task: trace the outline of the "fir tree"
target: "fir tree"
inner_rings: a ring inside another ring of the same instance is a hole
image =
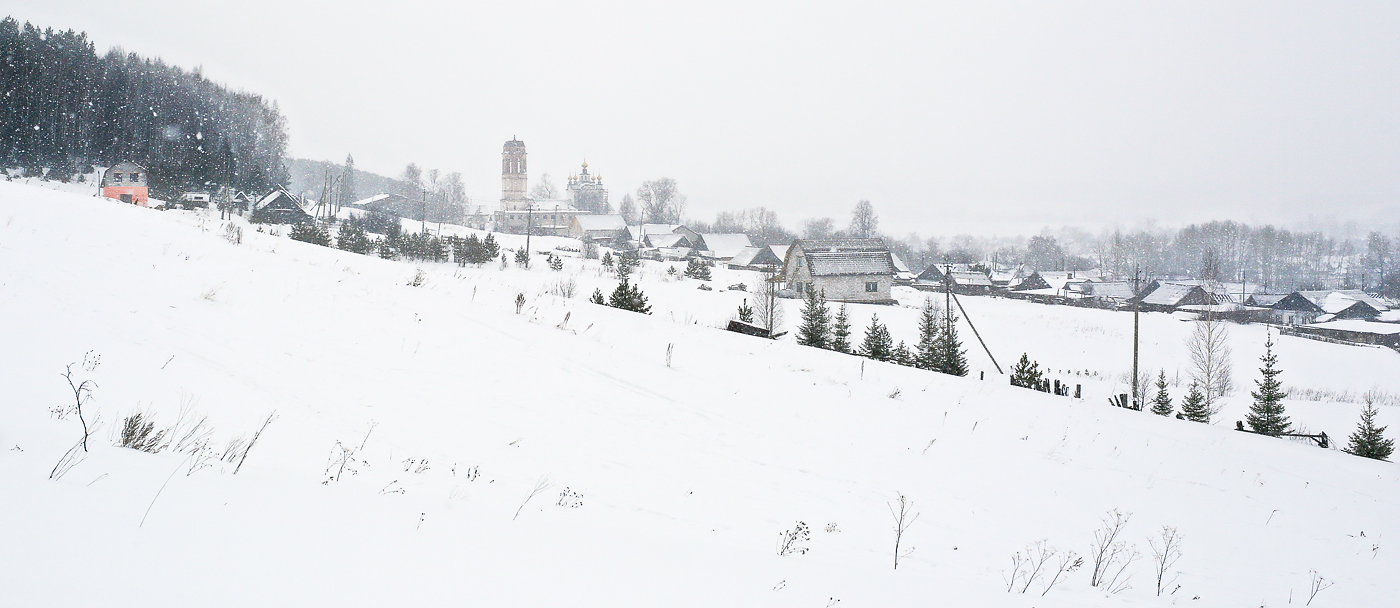
[[[1374,422],[1374,418],[1378,411],[1369,398],[1361,416],[1361,420],[1356,431],[1350,435],[1348,445],[1343,451],[1354,455],[1381,460],[1387,460],[1394,450],[1394,440],[1385,438],[1383,434],[1387,427],[1383,426],[1377,427]]]
[[[494,238],[493,234],[489,233],[482,241],[482,249],[483,263],[491,260],[500,254],[500,248]]]
[[[563,263],[561,258],[551,253],[549,259],[548,264],[550,269],[554,271],[562,271],[563,267]]]
[[[1275,368],[1276,357],[1272,352],[1273,341],[1270,336],[1266,341],[1266,353],[1261,359],[1264,365],[1261,369],[1262,379],[1256,381],[1259,390],[1250,393],[1255,400],[1246,416],[1246,421],[1252,430],[1257,433],[1274,436],[1289,432],[1291,427],[1288,417],[1284,415],[1284,408],[1282,401],[1286,396],[1277,377],[1282,371]]]
[[[1011,385],[1035,390],[1039,390],[1042,383],[1042,372],[1039,368],[1038,363],[1033,362],[1028,358],[1028,354],[1024,353],[1017,364],[1013,367],[1010,379]]]
[[[823,295],[809,288],[806,293],[806,303],[802,312],[802,321],[798,329],[797,344],[827,349],[832,347],[832,337],[830,323],[830,312]]]
[[[892,360],[900,365],[909,366],[914,366],[915,358],[913,354],[908,348],[902,339],[892,352]]]
[[[359,221],[352,219],[343,222],[337,234],[336,245],[338,249],[361,254],[365,254],[370,251],[372,244]]]
[[[881,361],[890,361],[894,355],[892,339],[885,325],[879,323],[877,315],[872,315],[871,322],[867,329],[860,351],[861,355]]]
[[[295,240],[328,247],[330,246],[330,236],[328,231],[320,227],[317,223],[308,221],[295,224],[292,228],[289,237]]]
[[[915,360],[915,366],[922,369],[933,371],[941,370],[943,366],[939,338],[941,333],[940,328],[938,310],[931,298],[926,298],[922,307],[918,329],[919,339],[916,345]]]
[[[590,300],[591,303],[601,305],[606,305],[608,304],[603,295],[600,289],[596,289]]]
[[[530,265],[530,257],[528,252],[523,248],[516,250],[514,258],[517,266],[528,269]]]
[[[961,348],[961,344],[957,334],[956,324],[957,318],[950,310],[944,310],[943,326],[937,340],[937,346],[939,353],[940,367],[936,370],[950,375],[963,376],[968,375],[968,366],[965,354],[965,350]]]
[[[645,296],[637,286],[630,285],[628,281],[623,279],[610,297],[607,305],[617,308],[650,315],[650,307]]]
[[[602,267],[610,269],[613,267],[613,258],[611,253],[611,251],[604,252],[601,262]]]
[[[744,323],[753,323],[754,313],[753,308],[748,305],[746,299],[741,302],[741,305],[738,309],[738,316],[740,321]]]
[[[688,277],[704,281],[713,280],[709,266],[705,262],[698,258],[691,258],[688,263],[684,275]]]
[[[352,155],[347,154],[339,184],[340,192],[340,200],[341,204],[358,201],[358,189],[356,184],[355,175],[354,160]]]
[[[850,325],[848,312],[846,304],[842,304],[835,318],[833,327],[831,349],[840,352],[847,353],[851,353],[850,334]]]
[[[1169,416],[1173,413],[1174,409],[1172,402],[1167,390],[1167,383],[1164,370],[1159,370],[1159,377],[1156,384],[1158,390],[1156,395],[1152,402],[1151,413],[1162,416]]]
[[[1181,404],[1181,410],[1180,417],[1193,422],[1209,423],[1211,413],[1208,405],[1197,384],[1193,382],[1190,386],[1187,394]]]

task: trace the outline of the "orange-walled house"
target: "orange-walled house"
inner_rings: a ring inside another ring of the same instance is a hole
[[[108,169],[103,176],[101,185],[102,197],[117,199],[123,202],[136,204],[144,207],[148,206],[148,176],[144,167],[128,161],[124,161]]]

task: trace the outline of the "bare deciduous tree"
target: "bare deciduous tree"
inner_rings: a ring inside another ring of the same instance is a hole
[[[778,294],[778,284],[772,279],[776,277],[775,273],[764,272],[762,281],[755,288],[753,308],[755,322],[766,329],[771,333],[776,333],[783,322],[783,306]]]
[[[1219,411],[1219,399],[1233,390],[1228,327],[1222,322],[1208,317],[1196,322],[1193,331],[1186,344],[1190,357],[1189,377],[1200,387],[1206,408],[1212,417]]]
[[[852,236],[860,238],[875,238],[878,234],[878,218],[870,201],[861,199],[853,209],[850,230]]]
[[[83,436],[80,443],[84,452],[88,451],[87,440],[90,435],[90,431],[83,412],[82,407],[92,396],[92,389],[97,387],[96,383],[90,380],[84,380],[74,383],[72,367],[74,364],[70,363],[66,366],[66,370],[62,375],[69,385],[74,395],[75,403],[75,409],[83,428]]]
[[[902,536],[910,525],[918,518],[920,514],[912,512],[913,503],[901,493],[897,493],[896,502],[887,504],[895,523],[894,529],[895,535],[894,569],[897,569],[900,558],[913,552],[914,548],[910,547],[901,554],[901,548]]]
[[[684,209],[685,197],[679,194],[675,179],[665,177],[644,182],[637,190],[637,198],[644,221],[650,223],[670,224],[679,222]]]
[[[821,239],[830,237],[835,233],[834,221],[830,218],[814,218],[804,221],[802,234],[804,239]]]
[[[560,198],[558,189],[552,181],[548,173],[544,173],[539,179],[535,185],[531,190],[531,197],[537,200],[555,200]]]
[[[1176,575],[1169,580],[1164,577],[1167,572],[1181,556],[1181,548],[1182,537],[1174,527],[1164,526],[1160,532],[1160,546],[1149,536],[1148,543],[1153,555],[1156,580],[1156,592],[1159,597],[1164,587],[1169,586],[1175,581]]]

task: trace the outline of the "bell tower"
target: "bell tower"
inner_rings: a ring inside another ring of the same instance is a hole
[[[526,150],[523,142],[513,138],[504,144],[503,153],[501,211],[525,210],[528,206],[529,202],[526,194],[528,186]]]

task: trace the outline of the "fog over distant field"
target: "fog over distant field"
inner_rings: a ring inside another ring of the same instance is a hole
[[[1047,225],[1136,226],[1153,217],[1163,226],[1213,219],[1298,226],[1395,230],[1400,211],[1400,47],[1400,6],[1393,3],[1213,2],[754,3],[725,1],[671,5],[643,2],[241,2],[236,5],[145,0],[117,4],[87,0],[3,1],[0,12],[47,27],[86,30],[101,51],[112,44],[187,67],[198,66],[213,80],[274,98],[289,120],[292,156],[340,161],[351,152],[362,169],[395,176],[407,162],[463,173],[469,195],[489,202],[499,198],[500,145],[515,136],[527,143],[532,179],[549,172],[557,185],[586,158],[618,199],[648,178],[675,177],[696,218],[711,219],[716,211],[766,205],[793,229],[806,217],[831,216],[843,223],[856,200],[871,199],[887,232],[1026,234]]]

